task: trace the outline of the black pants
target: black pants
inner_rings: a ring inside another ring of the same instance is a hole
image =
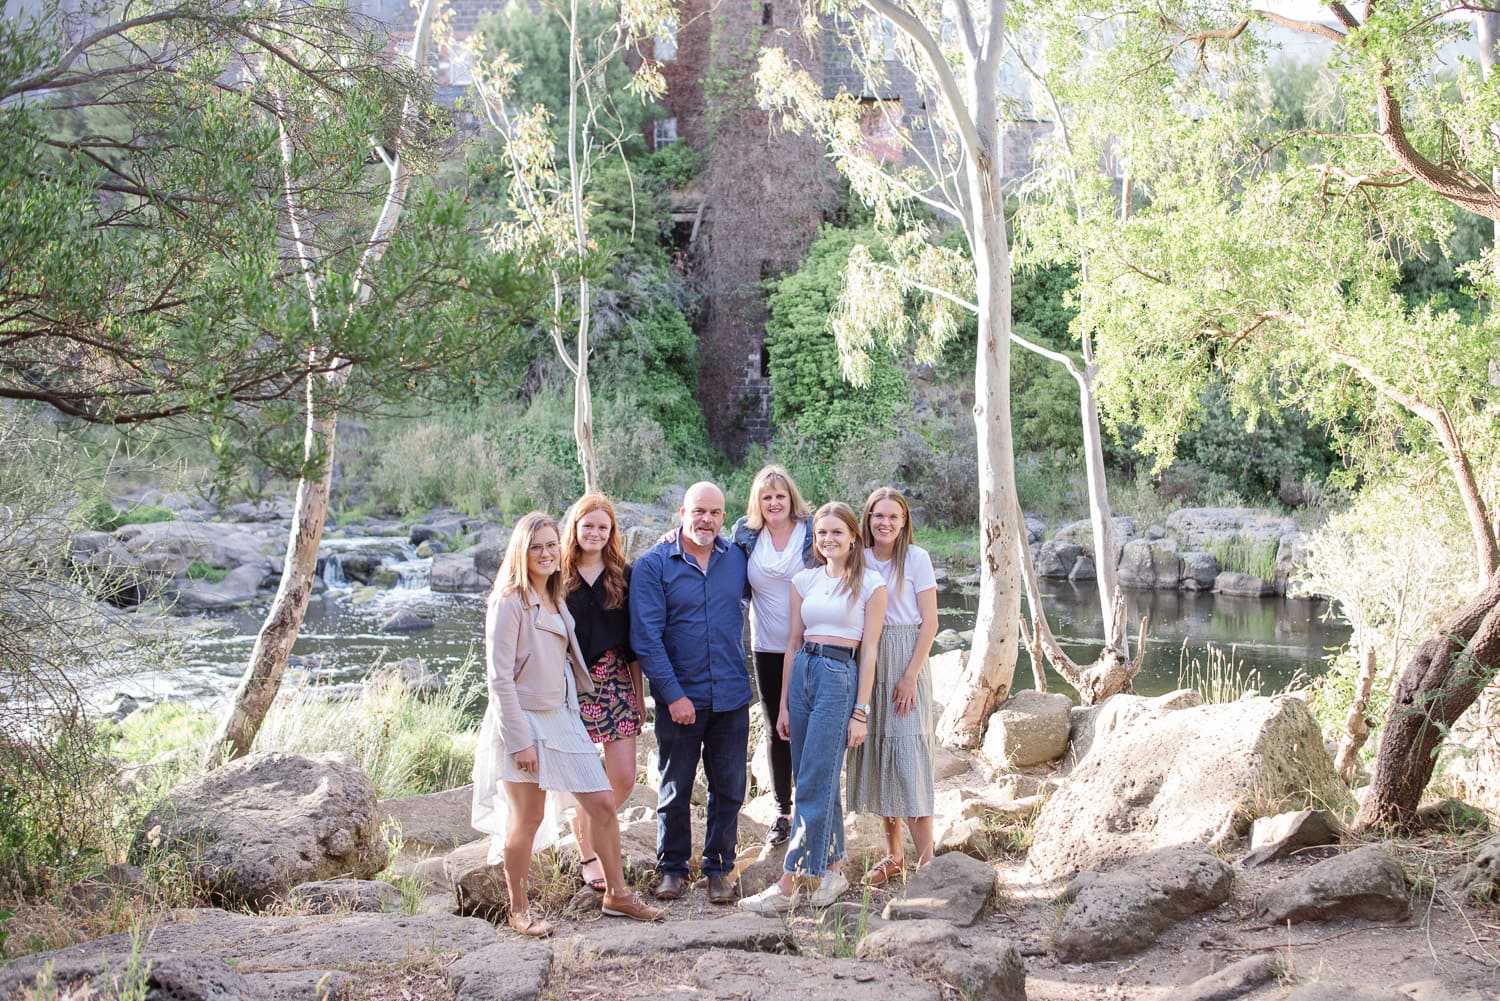
[[[790,815],[792,808],[792,791],[793,787],[790,743],[777,735],[776,726],[780,711],[784,658],[784,654],[757,651],[753,653],[761,701],[766,714],[768,750],[775,796],[780,815]]]

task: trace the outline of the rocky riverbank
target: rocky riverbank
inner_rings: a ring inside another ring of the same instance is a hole
[[[386,998],[507,999],[638,997],[695,999],[890,998],[1074,1001],[1342,999],[1482,1001],[1499,981],[1491,900],[1500,892],[1500,841],[1478,831],[1478,814],[1443,803],[1428,811],[1431,828],[1418,842],[1365,845],[1342,828],[1354,797],[1337,779],[1311,716],[1298,699],[1282,696],[1208,706],[1188,690],[1152,700],[1126,695],[1083,709],[1056,695],[1013,700],[997,716],[982,753],[938,756],[938,859],[906,881],[858,894],[822,912],[802,907],[783,922],[711,905],[699,891],[669,905],[666,920],[650,928],[598,917],[598,896],[573,877],[576,853],[567,840],[533,866],[532,898],[561,928],[552,942],[526,942],[504,929],[505,878],[468,825],[468,788],[383,802],[360,771],[339,755],[257,754],[174,790],[141,826],[135,852],[180,855],[205,907],[157,913],[147,934],[122,934],[16,960],[0,970],[0,997],[12,997],[42,976],[68,989],[137,970],[147,996],[180,999]],[[652,884],[655,832],[650,731],[641,742],[641,783],[622,811],[624,849],[637,887]],[[764,794],[748,803],[739,823],[741,892],[753,893],[778,875],[784,850],[761,847],[775,805]],[[856,876],[883,853],[878,818],[850,817],[850,865]],[[121,894],[150,891],[122,868],[111,887],[95,885],[68,896],[78,907],[107,906]],[[963,655],[954,652],[934,664],[945,692]]]

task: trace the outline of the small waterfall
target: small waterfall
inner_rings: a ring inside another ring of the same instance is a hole
[[[330,589],[348,589],[350,585],[344,573],[340,553],[332,552],[325,555],[322,559],[321,577],[325,586]]]

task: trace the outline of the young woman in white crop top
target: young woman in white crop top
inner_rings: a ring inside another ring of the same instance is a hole
[[[842,872],[844,836],[840,775],[846,749],[859,746],[866,738],[870,694],[874,679],[875,655],[886,610],[886,586],[879,574],[865,569],[862,542],[853,510],[843,503],[825,504],[814,516],[815,555],[821,565],[792,576],[790,632],[784,662],[784,681],[777,729],[791,744],[796,793],[791,823],[792,833],[780,881],[739,903],[742,908],[761,914],[785,913],[796,904],[799,877],[820,880],[810,899],[815,906],[831,905],[849,886]]]

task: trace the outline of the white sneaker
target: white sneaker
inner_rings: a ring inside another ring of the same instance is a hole
[[[739,907],[750,912],[766,916],[774,916],[787,913],[795,907],[797,900],[797,890],[789,895],[781,892],[778,883],[774,882],[763,890],[753,895],[742,898],[737,902]]]
[[[841,871],[833,870],[827,870],[819,886],[811,895],[809,899],[812,906],[817,907],[826,907],[836,902],[851,886]]]

